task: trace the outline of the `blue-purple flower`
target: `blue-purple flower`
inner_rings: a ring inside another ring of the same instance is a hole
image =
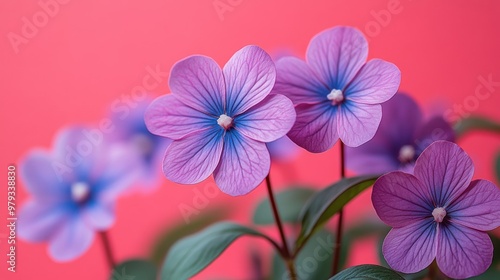
[[[348,146],[358,146],[370,140],[374,135],[381,121],[382,113],[380,104],[390,99],[396,92],[400,83],[400,71],[395,65],[379,59],[374,59],[366,62],[368,51],[368,44],[362,33],[351,27],[337,27],[322,32],[314,37],[309,44],[306,55],[306,61],[293,57],[287,57],[279,59],[276,65],[277,69],[277,79],[274,91],[285,95],[291,99],[296,107],[297,118],[296,122],[288,135],[295,143],[311,152],[322,152],[327,150],[335,144],[339,138]]]
[[[268,143],[267,142],[267,147],[271,156],[271,160],[279,162],[286,162],[294,160],[298,156],[300,148],[292,141],[286,135],[276,140]]]
[[[51,257],[58,261],[68,261],[76,258],[83,254],[91,245],[96,231],[102,231],[111,227],[115,219],[114,210],[117,197],[128,188],[135,179],[136,162],[129,155],[126,149],[115,145],[111,148],[106,145],[102,133],[94,128],[73,127],[63,131],[57,138],[52,153],[42,150],[34,150],[20,163],[20,172],[25,188],[32,197],[21,209],[19,216],[19,223],[18,232],[20,237],[30,242],[49,242],[48,250]]]
[[[295,112],[292,102],[287,98],[278,94],[268,95],[274,85],[276,73],[274,63],[266,52],[255,46],[247,46],[235,53],[222,70],[212,58],[201,56],[191,56],[175,64],[171,71],[169,83],[172,93],[158,98],[148,108],[145,117],[146,124],[151,133],[174,139],[166,151],[163,163],[163,170],[167,178],[177,183],[194,184],[202,181],[213,173],[217,185],[224,192],[234,196],[248,193],[260,184],[268,173],[270,168],[270,156],[265,144],[284,136],[295,122]]]
[[[377,180],[373,188],[372,199],[375,209],[381,220],[393,228],[386,237],[383,244],[383,254],[388,263],[393,269],[406,273],[413,273],[425,269],[435,258],[440,269],[447,277],[463,279],[484,273],[491,263],[493,254],[493,245],[486,231],[494,229],[500,225],[500,189],[488,180],[472,180],[474,168],[471,158],[457,145],[446,141],[436,141],[423,151],[415,163],[414,175],[398,171],[388,173]]]
[[[427,120],[424,119],[421,109],[415,101],[409,96],[405,94],[399,93],[382,105],[382,112],[383,116],[378,130],[373,138],[366,143],[356,148],[346,147],[346,167],[358,173],[367,174],[381,174],[392,171],[399,170],[412,173],[413,169],[416,160],[423,150],[433,142],[439,140],[445,140],[454,142],[455,138],[453,129],[449,123],[441,116],[435,116]]]

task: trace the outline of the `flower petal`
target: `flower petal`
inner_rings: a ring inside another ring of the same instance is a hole
[[[224,67],[223,71],[226,82],[226,111],[229,116],[233,116],[244,112],[264,99],[270,92],[274,85],[276,77],[276,72],[274,63],[269,55],[263,50],[256,46],[246,46],[234,54]]]
[[[439,268],[445,275],[452,278],[461,279],[467,278],[481,274],[489,267],[492,261],[493,253],[493,245],[487,233],[450,223],[445,226],[440,228],[436,260]]]
[[[500,190],[492,183],[486,180],[474,180],[463,194],[450,204],[451,205],[447,208],[447,212],[452,222],[475,229],[483,231],[487,231],[492,230],[500,226]]]
[[[462,194],[470,184],[474,171],[474,167],[471,159],[459,146],[453,143],[445,141],[436,141],[424,150],[417,160],[415,165],[414,172],[415,176],[429,188],[436,206],[441,207],[447,207],[454,199]]]
[[[214,173],[215,182],[222,192],[234,196],[245,195],[254,189],[262,182],[269,172],[270,168],[270,156],[265,143],[253,140],[242,135],[237,130],[233,130],[225,134],[224,143],[224,147],[220,163]]]
[[[21,207],[18,218],[18,233],[21,238],[33,242],[39,242],[46,241],[51,238],[61,224],[62,224],[67,220],[68,216],[67,209],[61,204],[46,203],[37,201],[30,201]]]
[[[395,171],[382,176],[376,181],[373,188],[372,197],[373,206],[381,220],[392,227],[404,227],[432,216],[432,212],[434,208],[431,202],[431,196],[427,189],[415,176],[399,171]]]
[[[438,140],[444,140],[452,142],[456,141],[455,140],[455,133],[451,125],[441,116],[437,116],[422,124],[418,130],[416,130],[415,138],[416,148],[417,146],[416,153],[421,154],[429,145]]]
[[[317,75],[310,67],[310,66],[303,61],[295,57],[284,57],[276,62],[277,77],[275,86],[272,91],[284,95],[291,99],[294,104],[299,104],[306,103],[311,104],[321,102],[325,100],[327,95],[330,91],[325,83],[321,82]]]
[[[339,106],[339,112],[337,122],[338,134],[340,138],[347,146],[354,147],[358,147],[373,138],[379,126],[382,116],[382,110],[380,105],[376,104],[365,104],[346,101]]]
[[[223,113],[223,102],[225,91],[224,79],[220,68],[214,60],[208,57],[198,55],[189,57],[176,63],[172,68],[169,81],[169,85],[171,90],[181,102],[203,113],[217,117]]]
[[[296,121],[294,125],[288,134],[289,138],[298,145],[311,152],[317,153],[326,151],[332,147],[338,139],[337,128],[337,123],[334,118],[337,111],[336,107],[332,106],[329,102],[322,102],[324,103],[312,104],[300,104],[295,108],[297,116]]]
[[[83,221],[80,217],[76,216],[67,221],[50,240],[49,249],[50,255],[57,261],[70,261],[80,256],[91,247],[94,237],[94,233]]]
[[[316,72],[321,75],[322,80],[328,85],[329,89],[343,89],[354,77],[366,60],[368,52],[368,44],[362,33],[356,29],[351,27],[335,27],[324,31],[315,36],[311,41],[308,47],[306,55],[307,61]]]
[[[394,228],[389,232],[384,241],[382,248],[383,254],[390,267],[398,271],[405,273],[414,273],[423,270],[432,263],[436,255],[437,245],[437,226],[431,217],[426,219],[401,228]]]
[[[272,161],[277,161],[284,162],[291,161],[297,157],[299,153],[299,148],[293,141],[292,142],[288,136],[284,136],[276,140],[265,144],[267,145]]]
[[[216,168],[221,156],[223,145],[223,130],[216,128],[210,128],[189,135],[172,143],[167,150],[165,156],[163,163],[163,170],[167,178],[175,182],[185,184],[193,184],[198,183],[206,179]]]
[[[93,203],[83,208],[81,214],[84,221],[91,227],[96,230],[105,230],[112,226],[115,220],[114,207],[114,203],[108,203],[110,202],[105,203],[100,201],[93,201]]]
[[[190,133],[198,131],[210,126],[216,125],[216,119],[212,116],[207,115],[188,106],[179,100],[175,94],[169,94],[156,98],[148,108],[145,113],[144,120],[149,131],[154,134],[173,139],[179,139]]]
[[[292,102],[284,96],[279,94],[274,94],[267,97],[261,102],[248,110],[234,119],[236,129],[244,135],[258,141],[267,142],[273,141],[285,135],[292,127],[295,121],[296,113]]]
[[[378,59],[373,59],[365,64],[351,82],[345,89],[345,93],[346,99],[366,104],[379,104],[391,99],[397,91],[399,87],[401,79],[401,74],[398,68],[394,64]]]

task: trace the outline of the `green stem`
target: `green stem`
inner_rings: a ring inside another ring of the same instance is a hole
[[[333,249],[334,251],[334,255],[332,269],[332,276],[339,272],[340,260],[340,256],[342,239],[343,217],[343,209],[340,209],[338,216],[336,236],[336,241]],[[344,144],[340,139],[340,175],[341,179],[345,178],[345,153]]]
[[[113,270],[115,268],[116,264],[111,247],[107,232],[105,231],[100,231],[99,234],[101,238],[103,245],[107,261],[110,268],[110,270]]]

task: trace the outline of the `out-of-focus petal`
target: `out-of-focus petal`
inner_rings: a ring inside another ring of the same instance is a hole
[[[391,99],[397,91],[399,87],[401,78],[401,74],[398,68],[394,64],[378,59],[374,59],[363,65],[363,66],[358,73],[345,89],[346,99],[366,104],[379,104]]]
[[[380,123],[382,116],[382,110],[380,104],[365,104],[346,101],[339,106],[339,109],[337,121],[338,134],[341,140],[348,146],[353,147],[357,147],[372,139],[376,132]]]
[[[475,229],[483,231],[487,231],[492,230],[500,226],[500,190],[492,183],[486,180],[474,180],[463,194],[452,202],[446,210],[452,222]]]
[[[172,68],[169,81],[170,89],[177,97],[181,102],[203,113],[217,117],[223,113],[225,88],[224,79],[222,71],[216,62],[211,58],[197,55],[189,57],[178,62]]]
[[[185,184],[194,184],[202,181],[212,174],[220,160],[223,146],[223,132],[222,128],[210,128],[185,136],[187,137],[174,141],[167,149],[163,163],[163,170],[167,178],[175,182]]]
[[[51,238],[49,246],[49,254],[57,261],[63,262],[72,260],[84,254],[89,248],[94,238],[94,231],[89,228],[84,222],[83,220],[76,217],[73,217],[61,226],[53,237]]]
[[[66,221],[68,217],[67,209],[61,204],[46,203],[37,201],[29,201],[20,208],[18,219],[18,226],[17,231],[20,237],[31,242],[38,242],[47,241],[57,231],[58,227]]]
[[[182,102],[174,94],[170,94],[159,97],[153,101],[146,111],[144,118],[148,129],[151,133],[162,136],[174,139],[179,139],[190,133],[202,130],[207,127],[216,125],[217,118],[198,111],[186,105]]]
[[[223,71],[226,84],[226,111],[229,116],[234,116],[244,112],[264,99],[270,92],[274,85],[276,77],[276,71],[274,63],[269,55],[259,47],[255,46],[246,46],[234,54],[224,67]]]
[[[345,147],[346,168],[355,172],[358,174],[384,174],[388,172],[398,170],[400,166],[399,162],[393,157],[389,154],[382,152],[378,152],[371,149],[365,149],[363,146],[368,144],[364,144],[357,148]]]
[[[292,127],[295,121],[296,113],[292,102],[284,96],[279,94],[274,94],[267,97],[260,103],[235,118],[235,129],[244,135],[258,141],[267,142],[273,141],[285,135]]]
[[[415,176],[429,188],[433,198],[433,200],[437,207],[446,207],[455,199],[463,193],[469,185],[473,176],[474,168],[472,161],[468,155],[457,145],[453,143],[445,141],[436,141],[423,151],[417,160],[415,165],[414,172]]]
[[[265,144],[241,135],[238,131],[234,130],[226,134],[224,141],[224,147],[220,163],[214,173],[215,182],[222,192],[234,196],[245,195],[254,189],[262,182],[269,172],[270,166],[270,156]]]
[[[432,212],[434,208],[432,204],[431,196],[427,188],[413,175],[398,171],[396,171],[382,176],[375,182],[372,194],[372,201],[375,209],[381,220],[392,227],[403,227],[428,218],[432,216]]]
[[[368,44],[362,33],[356,29],[351,27],[337,27],[321,32],[312,39],[308,47],[306,55],[307,61],[311,66],[321,77],[323,82],[328,85],[329,89],[338,89],[342,90],[354,77],[366,60],[368,52]]]
[[[410,225],[400,228],[394,228],[389,232],[384,241],[382,249],[384,257],[391,268],[404,273],[414,273],[422,270],[431,264],[436,256],[438,234],[437,233],[437,226],[431,217],[427,219],[419,221]]]
[[[95,230],[105,230],[111,227],[114,222],[115,218],[114,207],[114,203],[105,202],[101,201],[91,201],[93,202],[87,205],[83,208],[81,213],[82,217],[87,224]]]
[[[457,279],[463,279],[478,275],[484,272],[490,265],[492,261],[493,251],[493,245],[487,233],[450,223],[440,228],[436,258],[438,266],[443,273],[449,277]]]
[[[295,108],[297,113],[296,122],[288,134],[288,135],[293,142],[311,152],[317,153],[326,151],[333,146],[338,139],[337,128],[337,123],[334,117],[337,112],[337,108],[332,106],[328,101],[323,103],[315,104],[300,104]]]
[[[295,159],[299,152],[299,148],[288,136],[284,136],[272,142],[266,143],[268,149],[272,160],[277,161],[283,162],[288,161]]]
[[[276,83],[273,92],[279,93],[284,95],[291,99],[294,104],[301,104],[303,103],[312,104],[324,101],[326,99],[326,95],[330,92],[327,85],[320,81],[317,74],[310,68],[310,66],[300,59],[293,57],[285,57],[278,60],[276,64],[277,74]]]
[[[441,116],[437,116],[422,124],[415,134],[415,145],[417,148],[416,150],[417,154],[422,153],[424,149],[434,142],[440,140],[444,140],[452,142],[456,141],[455,140],[455,134],[453,129],[451,125]]]

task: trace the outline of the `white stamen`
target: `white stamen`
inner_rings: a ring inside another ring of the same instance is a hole
[[[142,155],[146,156],[152,153],[153,149],[153,144],[150,138],[146,135],[142,133],[138,133],[133,136],[131,140],[133,144]]]
[[[405,163],[413,161],[413,160],[415,156],[415,150],[413,146],[411,145],[403,145],[405,146],[401,147],[399,153],[398,158],[400,162]]]
[[[344,100],[344,96],[342,91],[337,89],[333,89],[327,96],[328,100],[331,100],[333,105],[336,105],[340,103]]]
[[[233,123],[233,119],[230,117],[224,114],[223,114],[218,118],[217,122],[220,126],[227,130],[228,129],[232,127]]]
[[[88,197],[90,193],[90,188],[88,184],[84,182],[76,182],[71,185],[71,195],[73,200],[78,203],[85,201]]]
[[[434,209],[432,213],[433,216],[435,221],[439,223],[441,223],[447,214],[445,209],[441,207],[438,207]]]

